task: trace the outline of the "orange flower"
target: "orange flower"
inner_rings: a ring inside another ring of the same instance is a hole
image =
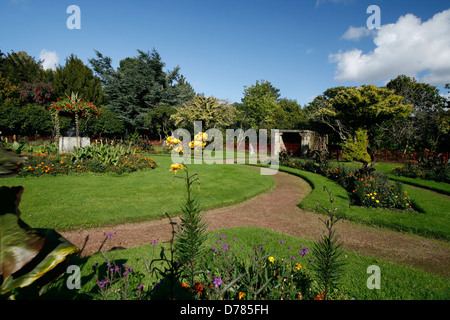
[[[239,292],[239,300],[241,300],[245,295],[245,293],[241,292]]]
[[[203,290],[204,289],[201,283],[199,282],[197,282],[195,288],[197,292],[197,294],[201,294],[201,293]]]

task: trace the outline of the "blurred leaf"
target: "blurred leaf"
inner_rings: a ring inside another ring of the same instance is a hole
[[[5,278],[16,272],[33,259],[37,255],[44,245],[45,239],[25,224],[21,225],[19,223],[20,218],[14,213],[0,215],[0,273]]]
[[[4,294],[18,287],[22,288],[30,285],[35,282],[42,286],[46,284],[60,275],[65,272],[65,266],[64,262],[67,262],[69,258],[79,253],[79,248],[75,246],[60,235],[55,231],[51,229],[34,229],[45,236],[45,243],[38,256],[21,270],[17,273],[13,274],[6,278],[1,287],[0,294]]]
[[[26,158],[22,156],[17,155],[14,151],[9,149],[4,149],[1,145],[0,148],[0,177],[8,177],[17,175],[19,171],[19,166],[18,162],[26,160]]]

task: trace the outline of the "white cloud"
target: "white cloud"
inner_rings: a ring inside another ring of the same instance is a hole
[[[366,27],[355,27],[351,26],[342,36],[341,38],[347,40],[358,40],[364,37],[375,35],[376,35],[376,29],[369,29]]]
[[[42,49],[40,53],[39,59],[42,60],[43,60],[43,66],[44,70],[51,69],[55,70],[59,62],[59,58],[56,52],[54,51],[47,51],[46,49]]]
[[[396,23],[383,25],[377,32],[374,38],[375,50],[364,54],[360,48],[329,55],[330,62],[337,63],[335,79],[345,81],[355,81],[360,83],[381,81],[393,78],[401,74],[414,77],[421,73],[425,73],[421,81],[436,85],[441,85],[450,81],[450,8],[437,14],[427,21],[423,22],[417,17],[411,14],[400,17]],[[352,31],[355,38],[357,33]]]

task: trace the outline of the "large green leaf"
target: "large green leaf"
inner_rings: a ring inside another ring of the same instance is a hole
[[[78,253],[79,249],[65,239],[55,231],[51,229],[33,229],[20,219],[20,212],[18,208],[23,191],[23,187],[0,187],[0,295],[8,293],[15,288],[22,288],[34,283],[41,288],[49,282],[64,272],[65,262],[67,258]]]
[[[34,230],[30,228],[25,224],[21,222],[20,218],[16,214],[11,213],[0,215],[0,274],[5,278],[18,271],[35,257],[40,251],[44,245],[45,239]]]
[[[66,263],[72,257],[79,253],[79,248],[75,246],[60,235],[53,229],[35,229],[35,231],[44,236],[45,242],[43,247],[37,256],[20,270],[17,272],[5,278],[0,290],[0,294],[4,294],[18,287],[22,288],[36,282],[43,285],[65,272]]]

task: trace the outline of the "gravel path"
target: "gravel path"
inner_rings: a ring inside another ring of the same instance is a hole
[[[306,196],[310,193],[311,187],[306,181],[290,174],[279,172],[274,177],[275,183],[273,188],[267,192],[237,205],[210,210],[205,213],[205,217],[208,223],[208,230],[212,230],[240,226],[253,226],[265,228],[307,239],[316,240],[324,229],[323,223],[319,221],[320,215],[300,209],[297,205]],[[347,221],[340,220],[336,226],[336,231],[344,245],[344,249],[356,253],[373,256],[375,258],[415,267],[440,276],[450,277],[450,246],[448,242],[430,239],[380,228],[369,227]],[[110,240],[113,247],[126,248],[150,243],[154,240],[165,241],[170,239],[171,231],[168,219],[78,230],[69,232],[59,232],[67,239],[80,248],[84,247],[82,256],[91,255],[99,250],[107,234],[114,234]]]

